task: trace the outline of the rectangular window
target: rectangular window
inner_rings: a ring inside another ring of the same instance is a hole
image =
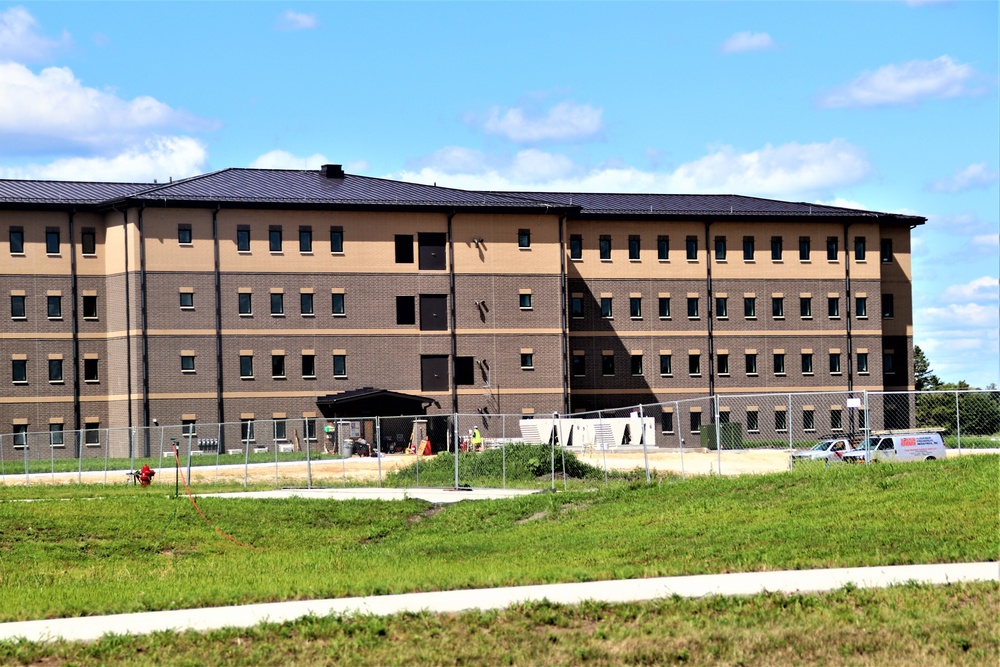
[[[272,353],[271,359],[272,373],[272,378],[285,378],[285,355]]]
[[[813,374],[813,357],[812,353],[802,353],[801,360],[802,374],[809,375]]]
[[[51,295],[47,297],[47,315],[49,319],[60,319],[62,316],[61,304],[62,296],[53,296]]]
[[[754,261],[755,245],[755,241],[753,236],[743,236],[743,259],[746,261]]]
[[[582,259],[582,245],[583,243],[581,235],[574,234],[570,236],[570,258],[574,260],[578,260]]]
[[[812,318],[811,301],[811,297],[800,297],[800,318]]]
[[[412,325],[416,324],[415,311],[415,297],[411,296],[396,296],[396,325]]]
[[[657,248],[658,260],[663,261],[669,260],[669,237],[660,235],[657,239]]]
[[[419,233],[417,241],[418,249],[418,270],[442,270],[446,269],[446,234],[435,232],[433,233]]]
[[[880,240],[880,261],[883,263],[888,263],[892,262],[893,255],[892,246],[892,239],[884,238]]]
[[[838,353],[830,353],[829,358],[830,374],[839,374],[842,372],[841,367],[841,355]]]
[[[668,319],[671,317],[670,304],[670,297],[658,297],[658,306],[659,318],[664,319]]]
[[[838,259],[839,249],[838,237],[828,237],[826,244],[828,261],[835,261]]]
[[[714,238],[715,254],[715,259],[718,261],[725,261],[727,256],[727,250],[726,237],[722,236],[718,236]]]
[[[571,362],[571,367],[572,375],[578,377],[586,376],[586,358],[584,354],[573,354]]]
[[[10,227],[9,234],[10,254],[24,254],[24,235],[23,228],[19,227]]]
[[[331,313],[335,316],[345,316],[346,314],[345,293],[331,293]]]
[[[241,419],[241,441],[247,443],[255,441],[255,433],[254,420],[252,419]]]
[[[639,376],[643,375],[643,354],[632,354],[630,357],[630,367],[631,375],[635,376]]]
[[[859,352],[857,355],[857,369],[859,374],[869,374],[868,356],[868,352]]]
[[[27,447],[27,439],[28,425],[24,424],[15,424],[12,429],[13,435],[13,443],[14,447]]]
[[[784,317],[784,311],[783,309],[784,301],[783,297],[772,297],[772,315],[774,319],[779,319]]]
[[[448,357],[441,355],[421,355],[421,391],[443,391],[449,389],[448,374]]]
[[[774,353],[773,358],[774,375],[785,375],[785,353]]]
[[[287,441],[287,419],[275,419],[273,422],[273,429],[274,441]]]
[[[815,415],[814,410],[810,409],[803,409],[803,414],[802,418],[803,424],[803,429],[806,431],[815,431]]]
[[[572,296],[570,300],[570,317],[577,319],[583,318],[584,312],[583,298],[578,296]]]
[[[828,316],[831,318],[840,318],[839,307],[839,297],[828,297]]]
[[[186,354],[180,356],[181,364],[181,369],[182,373],[191,373],[195,372],[195,356]]]
[[[608,235],[601,235],[599,238],[599,256],[601,260],[611,260],[611,237]]]
[[[782,237],[778,236],[771,237],[771,257],[772,261],[781,261],[782,259],[783,244]]]
[[[304,226],[299,228],[299,239],[300,253],[311,253],[313,250],[313,243],[312,228],[310,227]]]
[[[253,355],[240,355],[239,359],[240,363],[240,377],[244,379],[252,379],[254,375],[253,368]]]
[[[88,383],[99,383],[99,360],[95,358],[88,359],[84,358],[84,380]]]
[[[883,374],[895,374],[895,355],[893,351],[886,350],[883,355]]]
[[[304,427],[304,438],[308,441],[316,441],[317,439],[316,419],[303,419]]]
[[[269,248],[270,252],[275,253],[282,252],[282,230],[281,226],[270,226],[269,231]]]
[[[519,308],[522,310],[532,310],[532,295],[529,291],[529,293],[523,293],[519,294]]]
[[[250,252],[250,228],[246,226],[241,226],[237,228],[237,248],[238,252]]]
[[[27,383],[27,360],[21,359],[14,359],[12,362],[12,381],[15,383]]]
[[[672,355],[670,354],[661,353],[659,357],[660,373],[661,376],[672,376]]]
[[[689,319],[695,319],[699,317],[699,297],[687,297],[687,315]]]
[[[854,255],[856,261],[865,261],[866,257],[866,237],[860,236],[855,238],[854,243]]]
[[[275,316],[284,315],[283,298],[283,293],[270,293],[270,315]]]
[[[99,445],[100,441],[99,422],[85,422],[84,429],[84,445]]]
[[[628,251],[630,260],[640,260],[640,237],[636,235],[630,235],[628,241]]]
[[[800,237],[799,242],[799,255],[800,261],[810,261],[811,245],[811,241],[810,237]]]
[[[856,297],[855,301],[856,305],[855,314],[857,318],[867,318],[867,297]]]
[[[518,248],[530,248],[531,244],[531,236],[530,229],[518,229]]]
[[[60,250],[60,233],[58,229],[47,229],[45,234],[46,244],[46,254],[59,254]]]
[[[785,410],[776,410],[774,415],[775,425],[775,430],[781,432],[787,431],[787,414]]]
[[[60,423],[53,423],[49,425],[50,441],[50,445],[59,447],[64,445],[64,425]]]
[[[194,309],[194,292],[179,292],[179,305],[181,309]]]
[[[346,355],[342,354],[333,354],[333,369],[334,377],[347,377],[346,366]]]
[[[93,320],[98,318],[98,314],[97,295],[86,295],[82,297],[83,315],[84,319],[88,319]]]
[[[178,224],[178,243],[181,245],[191,245],[193,242],[192,228],[190,224]]]
[[[690,414],[690,429],[691,433],[699,433],[702,420],[701,412],[696,412],[692,411]]]
[[[300,293],[300,313],[304,316],[311,316],[315,314],[314,307],[314,294],[310,292]]]
[[[601,314],[602,318],[609,319],[613,318],[612,297],[601,297]]]
[[[841,409],[831,409],[830,414],[830,418],[831,430],[836,431],[843,431],[843,413]]]
[[[882,300],[882,317],[888,319],[894,318],[894,296],[891,294],[883,294],[881,298]]]
[[[48,376],[49,382],[56,382],[61,383],[63,380],[63,359],[48,359]]]
[[[759,412],[756,410],[749,410],[746,412],[747,432],[759,432]]]
[[[420,295],[420,329],[426,331],[448,331],[447,303],[448,295]]]
[[[395,235],[394,239],[395,243],[395,263],[399,264],[401,263],[412,264],[414,261],[413,235]]]
[[[641,297],[630,297],[630,317],[633,319],[642,319],[642,309],[641,305],[642,301]]]
[[[602,356],[602,375],[607,376],[613,376],[615,373],[615,363],[613,354],[605,353]]]
[[[689,354],[689,375],[694,376],[701,376],[700,359],[700,354]]]
[[[83,228],[81,232],[81,251],[83,255],[96,255],[96,231],[92,228]]]
[[[522,369],[528,370],[534,368],[533,357],[533,353],[520,353],[520,365]]]
[[[302,374],[303,378],[311,379],[316,377],[315,355],[310,353],[303,353],[301,357]]]
[[[716,354],[717,366],[717,373],[720,375],[729,375],[729,354]]]
[[[342,227],[335,226],[330,229],[331,254],[340,254],[344,253],[344,232]],[[412,255],[412,236],[411,238],[411,257]]]
[[[716,297],[715,302],[715,314],[717,319],[728,319],[728,297]]]
[[[661,412],[661,432],[665,434],[669,434],[674,432],[674,414],[671,412]]]
[[[745,357],[746,375],[758,375],[757,358],[757,353],[747,353]]]
[[[748,319],[756,319],[756,297],[744,297],[743,301],[744,305],[744,317]]]
[[[12,319],[26,319],[26,297],[22,295],[11,295],[11,315]]]
[[[698,246],[697,237],[689,236],[686,239],[686,260],[697,260]]]
[[[242,316],[247,316],[252,315],[252,294],[248,292],[241,292],[239,295],[239,314]]]

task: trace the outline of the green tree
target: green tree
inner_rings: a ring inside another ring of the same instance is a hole
[[[915,389],[921,391],[937,389],[941,384],[940,380],[937,376],[933,374],[930,364],[924,353],[919,346],[914,346],[913,365],[914,369]]]

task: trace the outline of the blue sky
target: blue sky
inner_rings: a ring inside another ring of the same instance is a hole
[[[914,231],[915,338],[941,379],[983,386],[1000,378],[1000,99],[998,95],[998,2],[888,2],[400,3],[93,3],[89,2],[0,4],[0,178],[161,181],[228,167],[316,168],[324,162],[344,163],[349,172],[470,188],[647,192],[725,192],[925,215],[930,222]]]

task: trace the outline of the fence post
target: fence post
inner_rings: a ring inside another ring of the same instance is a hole
[[[609,479],[607,461],[606,455],[607,451],[604,445],[602,436],[603,430],[603,411],[598,411],[598,422],[599,428],[595,433],[595,445],[601,448],[604,467],[605,485],[606,489],[609,485]]]
[[[956,417],[957,443],[958,455],[961,456],[961,430],[960,413],[959,392],[955,391]]]
[[[684,441],[680,425],[680,421],[681,417],[679,407],[679,402],[675,400],[674,405],[674,416],[673,414],[674,427],[677,434],[679,444],[680,452],[681,473],[682,481],[686,480],[684,464]]]
[[[188,451],[187,464],[187,479],[189,487],[192,483],[191,473],[192,457],[192,438],[193,434],[189,428],[187,435],[187,447]]]
[[[0,434],[0,480],[2,480],[2,485],[6,485],[5,465],[3,449],[3,434]]]
[[[276,438],[272,438],[272,443],[274,447],[275,463],[275,487],[278,488],[280,484],[279,479],[279,467],[278,454],[279,446]],[[272,435],[274,435],[277,419],[272,424]],[[285,436],[287,441],[287,419],[283,419],[286,426]]]
[[[721,456],[722,447],[721,442],[721,434],[720,413],[719,406],[720,398],[717,393],[715,396],[711,397],[712,406],[716,448],[717,452],[718,466],[718,471],[720,476],[722,475]]]
[[[555,472],[554,465],[554,460],[555,442],[557,435],[557,431],[556,427],[558,415],[557,411],[552,413],[553,422],[550,434],[550,448],[551,460],[550,464],[551,476],[551,490],[555,492],[554,476]]]
[[[382,456],[381,449],[381,445],[382,441],[381,436],[381,417],[375,417],[375,427],[376,449],[378,472],[378,487],[382,488],[382,465],[381,460]]]
[[[644,407],[641,403],[639,406],[640,430],[640,438],[643,450],[646,479],[647,484],[649,484],[651,480],[647,445],[645,435]]]
[[[30,434],[25,433],[25,437],[23,449],[24,461],[25,485],[30,487],[29,459],[28,454],[29,450]]]
[[[452,427],[449,431],[449,438],[453,441],[448,444],[449,450],[454,446],[454,455],[455,459],[454,470],[454,488],[459,489],[459,455],[460,447],[458,417],[457,413],[451,416],[453,421]]]
[[[308,427],[308,418],[303,416],[303,432],[304,436],[303,441],[305,443],[307,468],[307,488],[312,489],[311,455],[311,450]],[[338,432],[335,437],[340,434]],[[318,431],[316,435],[318,436]]]
[[[565,444],[562,429],[562,419],[560,418],[557,422],[557,434],[561,457],[563,478],[564,491],[568,490],[567,489],[566,469],[565,462]]]
[[[505,433],[506,433],[506,415],[501,415],[501,432],[502,466],[502,488],[506,489],[506,453],[507,441]]]
[[[871,454],[870,431],[869,408],[869,390],[865,389],[864,392],[864,436],[866,455],[866,465],[871,465]]]
[[[789,443],[789,469],[793,470],[793,457],[794,449],[793,444],[792,421],[792,394],[789,392],[787,402],[787,423]]]
[[[215,446],[216,451],[215,474],[215,483],[218,483],[220,453],[224,446],[223,425],[221,422],[217,424],[217,436]],[[162,457],[162,443],[161,445],[161,459]],[[162,432],[161,434],[161,444],[162,442]]]
[[[245,462],[244,473],[244,487],[248,487],[248,475],[249,455],[249,451],[251,439],[251,435],[250,431],[253,426],[253,421],[251,420],[246,422],[247,423],[246,430],[246,437],[244,443]],[[241,418],[241,431],[243,428],[243,421]]]
[[[105,430],[106,434],[105,453],[104,479],[104,483],[107,484],[107,475],[109,463],[110,437],[110,433],[111,429],[109,428]]]

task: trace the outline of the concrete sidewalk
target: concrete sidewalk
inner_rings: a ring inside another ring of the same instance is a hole
[[[206,631],[228,627],[250,627],[263,622],[278,623],[292,621],[307,615],[352,614],[388,615],[403,612],[457,612],[473,609],[486,610],[501,609],[519,603],[547,600],[558,603],[575,604],[587,600],[617,603],[648,600],[672,596],[697,597],[712,595],[748,595],[765,592],[797,593],[830,591],[850,584],[860,588],[875,588],[914,582],[937,584],[977,581],[1000,581],[1000,562],[844,568],[685,576],[465,590],[288,602],[18,622],[0,624],[0,640],[23,638],[33,641],[70,640],[94,641],[106,634],[145,634],[160,631]]]

